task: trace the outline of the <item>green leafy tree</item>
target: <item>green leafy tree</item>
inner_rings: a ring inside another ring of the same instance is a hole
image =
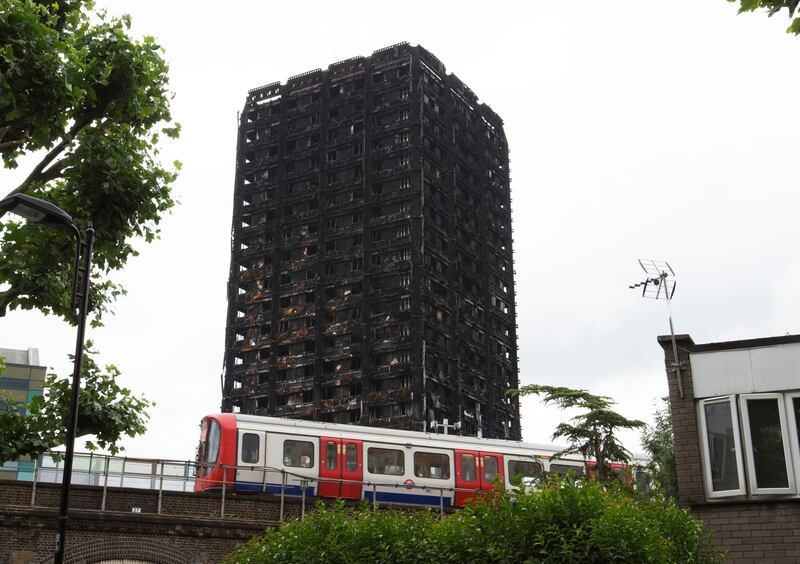
[[[124,436],[131,437],[145,433],[148,418],[147,409],[154,404],[145,398],[134,396],[129,389],[120,387],[116,382],[121,372],[113,365],[106,366],[102,370],[95,360],[96,351],[91,350],[89,341],[84,357],[82,379],[85,384],[81,391],[78,416],[78,437],[92,435],[96,439],[85,441],[85,449],[94,450],[100,447],[116,455],[122,448],[119,443]],[[0,402],[0,464],[24,456],[35,458],[53,448],[63,445],[65,441],[71,392],[71,379],[48,374],[44,384],[45,395],[37,397],[27,404],[21,405],[10,401]]]
[[[533,384],[510,392],[515,395],[541,395],[545,404],[553,404],[563,409],[576,408],[586,411],[574,417],[568,422],[559,423],[553,434],[553,440],[564,439],[569,446],[556,455],[579,453],[586,460],[593,459],[596,463],[594,475],[599,481],[605,481],[610,475],[608,464],[612,462],[625,463],[630,462],[631,454],[617,438],[616,433],[621,429],[635,429],[645,427],[645,422],[628,419],[610,408],[616,403],[610,397],[594,395],[585,390]]]
[[[158,223],[174,204],[171,189],[179,163],[167,169],[159,163],[158,136],[178,137],[179,126],[171,122],[167,68],[159,46],[151,36],[139,41],[128,35],[129,17],[115,18],[91,12],[93,6],[90,0],[67,0],[52,3],[29,0],[0,0],[0,150],[5,168],[16,168],[25,154],[38,159],[12,193],[24,193],[50,201],[70,214],[81,231],[91,223],[96,231],[90,305],[96,325],[123,288],[108,278],[111,272],[122,268],[130,256],[135,256],[134,239],[154,240],[159,234]],[[70,303],[74,243],[68,233],[5,217],[0,229],[0,299],[0,316],[16,308],[35,309],[76,322],[76,314]]]
[[[800,17],[794,17],[797,8],[800,0],[729,0],[727,1],[739,4],[739,13],[747,12],[751,12],[762,9],[767,11],[769,18],[786,8],[789,16],[792,21],[791,25],[787,29],[787,33],[800,34]]]
[[[159,236],[159,221],[175,205],[171,187],[181,163],[166,167],[159,162],[159,137],[177,138],[180,128],[171,118],[168,67],[154,38],[135,39],[129,35],[130,17],[116,18],[93,12],[92,0],[0,0],[0,155],[6,170],[25,165],[22,182],[2,192],[25,193],[51,202],[70,214],[81,232],[91,224],[96,231],[89,307],[95,327],[124,289],[110,278],[113,272],[123,268],[130,257],[136,255],[135,241],[151,242]],[[74,243],[69,233],[0,214],[0,316],[13,309],[37,309],[76,324],[77,314],[71,303]],[[79,418],[79,435],[96,434],[96,445],[117,452],[120,437],[144,432],[149,402],[114,384],[119,371],[111,364],[102,371],[89,353],[84,365]],[[27,416],[11,403],[0,408],[0,459],[35,454],[63,443],[70,380],[48,376],[45,395],[26,406]]]
[[[677,499],[678,495],[677,466],[675,457],[674,440],[669,399],[664,397],[662,407],[654,412],[654,425],[645,427],[642,434],[642,442],[650,460],[649,467],[650,475],[657,491],[668,498]]]

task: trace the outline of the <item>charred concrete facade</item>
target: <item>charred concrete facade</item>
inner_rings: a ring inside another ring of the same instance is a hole
[[[250,91],[241,115],[238,142],[222,410],[429,431],[433,422],[460,422],[460,434],[520,439],[518,404],[505,393],[518,385],[508,148],[500,118],[426,49],[403,43],[376,51],[371,56],[353,58]]]

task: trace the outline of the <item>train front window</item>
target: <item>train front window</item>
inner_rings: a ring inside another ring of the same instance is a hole
[[[492,456],[485,456],[483,461],[484,469],[484,481],[488,483],[494,482],[493,481],[498,472],[498,462],[496,457]]]
[[[209,430],[207,436],[206,457],[204,462],[213,464],[217,462],[220,444],[220,428],[219,423],[211,418]]]
[[[257,434],[251,433],[244,433],[242,440],[242,461],[245,463],[257,463],[259,458],[259,438]]]

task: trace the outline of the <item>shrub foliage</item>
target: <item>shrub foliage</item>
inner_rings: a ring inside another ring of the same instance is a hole
[[[227,557],[227,563],[266,563],[277,562],[332,563],[369,562],[382,563],[450,562],[549,563],[662,562],[666,563],[717,562],[722,558],[710,548],[703,525],[669,500],[649,500],[621,486],[602,484],[593,480],[553,477],[536,491],[518,492],[514,495],[498,491],[440,520],[437,513],[424,511],[406,512],[387,510],[373,512],[369,506],[349,508],[340,503],[332,508],[320,505],[302,521],[292,521],[246,544]]]

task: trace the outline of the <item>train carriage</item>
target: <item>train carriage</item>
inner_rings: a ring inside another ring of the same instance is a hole
[[[208,415],[202,420],[195,491],[218,490],[224,485],[232,490],[300,495],[315,496],[358,500],[363,499],[385,503],[438,506],[461,506],[470,498],[492,488],[496,480],[509,488],[516,476],[528,481],[543,476],[545,472],[584,472],[585,466],[582,460],[575,458],[553,459],[556,447],[511,441],[458,436],[237,414]],[[616,464],[611,467],[624,480],[630,480],[626,466]]]

